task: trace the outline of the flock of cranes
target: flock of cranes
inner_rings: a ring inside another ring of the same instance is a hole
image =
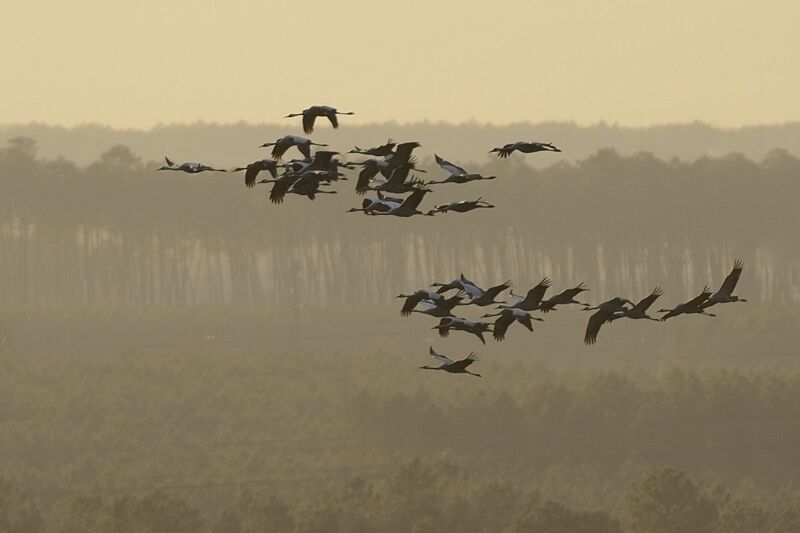
[[[451,183],[460,184],[497,178],[470,172],[434,153],[435,161],[447,174],[443,179],[426,181],[416,176],[427,172],[418,168],[414,151],[421,146],[419,142],[412,141],[399,143],[389,140],[384,144],[369,148],[355,147],[347,152],[347,156],[366,156],[360,160],[342,161],[340,152],[325,149],[329,146],[295,134],[287,134],[274,141],[261,144],[261,148],[271,148],[270,156],[233,169],[232,172],[245,171],[245,187],[252,188],[259,184],[272,184],[268,199],[275,204],[282,204],[287,194],[301,195],[313,200],[320,194],[336,194],[328,188],[335,183],[348,180],[343,170],[358,170],[354,191],[363,197],[372,191],[377,196],[364,198],[360,206],[347,211],[375,215],[393,216],[406,218],[419,215],[428,216],[451,212],[464,213],[478,209],[494,208],[493,204],[483,199],[449,201],[427,209],[420,208],[425,196],[433,191],[432,186]],[[305,134],[312,134],[317,118],[327,118],[334,129],[339,127],[338,116],[353,115],[351,111],[344,112],[330,106],[312,106],[297,113],[290,113],[286,118],[301,117]],[[520,141],[490,150],[502,158],[508,157],[512,152],[531,153],[543,151],[560,152],[552,143]],[[176,163],[166,157],[166,164],[158,169],[194,173],[227,171],[198,162]],[[302,158],[282,162],[283,158],[292,148],[296,148]],[[262,172],[269,173],[269,178],[257,179]],[[402,197],[386,195],[407,195]]]
[[[512,286],[510,280],[484,290],[462,274],[457,278],[447,283],[435,282],[430,287],[438,290],[422,289],[410,294],[401,294],[396,297],[405,299],[400,314],[406,317],[415,312],[428,315],[439,319],[439,323],[434,327],[442,337],[447,337],[450,331],[462,331],[475,336],[486,345],[485,333],[491,333],[496,342],[504,340],[510,327],[516,322],[529,331],[533,333],[533,321],[543,322],[544,318],[532,316],[533,312],[549,313],[564,305],[575,304],[582,306],[581,311],[594,311],[588,320],[583,341],[588,345],[595,344],[602,326],[623,318],[661,322],[683,314],[695,314],[711,317],[717,316],[705,310],[717,304],[748,301],[733,294],[744,267],[744,262],[737,260],[718,291],[714,292],[707,287],[697,296],[670,309],[660,309],[661,317],[656,319],[648,314],[649,309],[664,292],[657,286],[651,293],[635,303],[629,299],[618,296],[593,306],[575,299],[582,293],[588,290],[583,283],[547,298],[545,296],[552,283],[549,278],[545,278],[523,296],[510,291],[511,302],[500,302],[495,299]],[[477,358],[475,352],[463,359],[455,361],[438,353],[431,346],[430,354],[442,363],[439,367],[424,366],[420,368],[444,370],[453,373],[465,373],[480,376],[466,370]],[[454,314],[457,306],[470,306],[484,307],[496,304],[496,312],[483,314],[480,318],[498,317],[492,322],[465,319]]]
[[[271,149],[271,158],[261,159],[236,168],[232,172],[244,171],[245,187],[252,188],[257,184],[273,184],[268,199],[275,204],[281,204],[288,193],[314,200],[318,194],[336,194],[327,188],[334,183],[348,179],[342,171],[360,168],[355,184],[355,193],[362,196],[374,191],[376,197],[363,197],[361,206],[347,210],[374,216],[412,217],[417,215],[430,216],[451,211],[462,213],[495,206],[481,198],[443,203],[426,210],[419,209],[425,196],[433,191],[432,186],[451,183],[460,184],[497,178],[470,172],[434,153],[436,164],[448,174],[444,179],[425,181],[415,175],[426,171],[418,168],[414,151],[422,145],[415,141],[398,143],[390,139],[384,144],[366,149],[356,146],[346,154],[368,157],[355,161],[341,161],[339,152],[314,148],[328,148],[327,144],[315,143],[309,138],[289,134],[260,146]],[[747,301],[733,294],[744,267],[738,259],[719,290],[714,292],[707,287],[696,297],[671,309],[660,309],[661,318],[648,316],[648,310],[663,293],[659,286],[636,303],[624,297],[616,297],[593,306],[575,299],[588,290],[582,283],[545,299],[545,294],[551,286],[551,279],[545,278],[524,295],[515,294],[509,281],[484,289],[462,275],[449,282],[431,284],[438,290],[422,289],[410,294],[399,294],[405,301],[400,313],[405,316],[420,312],[440,320],[433,328],[444,338],[452,331],[461,331],[473,335],[486,345],[485,334],[490,333],[496,341],[502,341],[515,321],[532,333],[534,321],[543,322],[544,318],[531,316],[533,312],[550,313],[560,306],[576,304],[584,311],[595,311],[588,319],[584,340],[587,345],[595,344],[601,327],[622,318],[638,320],[665,321],[681,314],[695,314],[714,317],[705,310],[715,304]],[[338,115],[354,115],[329,106],[312,106],[298,113],[291,113],[285,118],[302,117],[303,132],[313,133],[316,118],[327,118],[333,128],[339,128]],[[489,150],[502,159],[514,153],[561,152],[553,143],[519,141]],[[424,366],[420,368],[481,376],[466,369],[478,358],[474,352],[457,361],[436,352],[432,346],[429,354],[440,362],[440,366]],[[166,164],[158,169],[191,173],[227,171],[197,162],[176,163],[166,157]],[[480,319],[494,318],[493,322],[465,319],[454,314],[458,306],[486,307],[496,305],[496,312],[483,314]],[[280,162],[291,148],[296,148],[303,158]],[[509,289],[510,302],[496,299]],[[268,173],[270,177],[257,180],[262,172]]]

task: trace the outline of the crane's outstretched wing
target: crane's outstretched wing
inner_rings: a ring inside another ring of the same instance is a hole
[[[450,162],[435,154],[435,159],[437,164],[451,175],[463,175],[467,174],[465,169]]]
[[[284,198],[291,186],[294,184],[295,180],[291,179],[278,179],[274,184],[269,196],[270,201],[275,204],[279,204],[283,202]]]
[[[725,279],[720,289],[720,292],[730,295],[733,293],[738,282],[744,267],[744,263],[740,260],[736,260],[735,264],[732,270],[729,274]]]
[[[261,169],[257,164],[251,164],[246,167],[245,176],[245,183],[246,187],[251,188],[255,186],[256,179]]]
[[[551,280],[546,277],[541,281],[534,288],[530,289],[524,299],[525,303],[532,304],[539,304],[543,298],[546,292],[551,285]]]
[[[632,309],[639,311],[644,312],[664,293],[660,287],[656,287],[651,294],[639,301]]]
[[[359,194],[365,194],[368,190],[370,182],[377,174],[378,170],[377,166],[366,166],[366,164],[359,174],[359,176],[356,185],[356,192]]]
[[[404,201],[401,205],[400,209],[407,210],[416,210],[424,197],[426,193],[430,191],[429,189],[415,189]]]
[[[444,355],[438,353],[434,350],[432,346],[429,349],[430,355],[445,365],[451,365],[454,363],[451,359]]]
[[[280,138],[274,145],[271,154],[274,159],[281,159],[286,152],[294,143],[285,139],[286,138]]]
[[[313,113],[304,112],[302,121],[303,123],[303,129],[306,134],[309,134],[313,132],[314,125],[316,117]]]
[[[337,115],[335,111],[331,112],[326,115],[330,122],[333,128],[335,129],[339,127],[338,119]]]
[[[442,318],[439,323],[434,329],[437,329],[441,337],[444,338],[448,337],[450,329],[449,326],[452,322],[452,320],[447,318]]]
[[[301,143],[295,143],[295,145],[307,161],[308,160],[312,160],[311,151],[311,142],[303,142]]]
[[[411,161],[411,155],[413,150],[421,146],[420,142],[404,142],[396,145],[392,161],[396,161],[398,163],[405,163]]]
[[[516,321],[523,325],[527,329],[532,332],[533,330],[532,317],[526,313],[524,314],[520,314],[515,317]]]
[[[597,338],[600,329],[603,324],[607,322],[611,315],[611,314],[606,311],[601,309],[594,313],[589,319],[586,330],[584,341],[586,345],[592,345],[596,343]]]
[[[694,298],[685,303],[686,305],[692,307],[698,307],[707,300],[712,295],[712,291],[707,285],[700,294]]]
[[[497,319],[494,324],[493,332],[493,336],[496,341],[500,341],[504,340],[508,327],[515,321],[514,317],[509,313],[502,313]]]
[[[423,300],[423,296],[418,293],[415,293],[407,298],[400,312],[401,316],[409,316],[419,303]]]
[[[572,299],[579,294],[587,290],[582,281],[578,286],[568,289],[564,290],[560,295],[568,299]]]
[[[457,361],[452,364],[452,368],[457,369],[465,369],[477,360],[478,360],[478,356],[473,352],[472,352],[465,358]]]
[[[489,298],[493,300],[496,296],[505,290],[511,287],[511,279],[499,285],[494,286],[486,290],[485,293]]]

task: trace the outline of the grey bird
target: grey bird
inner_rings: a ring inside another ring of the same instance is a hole
[[[178,171],[195,174],[207,171],[220,172],[227,172],[223,169],[217,169],[199,162],[185,162],[178,164],[175,163],[167,157],[164,158],[167,164],[157,169],[160,171],[165,170],[174,171]]]
[[[551,143],[535,142],[520,141],[507,144],[502,147],[497,147],[491,150],[489,153],[497,153],[498,157],[505,158],[511,155],[514,151],[518,151],[522,153],[532,153],[544,151],[555,152],[560,152],[562,151]]]
[[[484,314],[481,318],[486,318],[495,316],[499,316],[494,323],[493,332],[493,336],[496,341],[500,341],[504,340],[506,332],[515,321],[520,323],[527,329],[532,332],[533,331],[532,320],[543,321],[541,318],[533,317],[528,313],[520,309],[504,308],[497,313],[489,314]]]
[[[309,134],[313,132],[315,121],[317,117],[326,117],[334,128],[338,128],[339,126],[337,115],[354,115],[354,112],[340,112],[334,107],[323,105],[315,105],[303,110],[302,112],[289,114],[284,118],[291,118],[299,116],[303,117],[302,121],[304,133]]]
[[[583,309],[584,311],[597,310],[589,319],[586,330],[584,340],[585,344],[590,345],[595,344],[601,327],[607,322],[610,322],[615,313],[623,312],[626,308],[626,304],[630,304],[632,307],[636,304],[625,298],[619,297],[615,297],[596,306]]]
[[[725,279],[719,290],[711,295],[708,300],[702,303],[700,307],[704,309],[720,303],[747,302],[747,300],[732,294],[734,291],[742,273],[745,264],[740,260],[736,260],[732,270]]]
[[[423,369],[438,370],[443,370],[450,373],[466,373],[477,377],[481,377],[481,374],[470,372],[467,368],[476,361],[478,357],[473,351],[466,358],[455,361],[444,355],[437,353],[431,345],[429,351],[430,355],[439,361],[441,365],[437,367],[425,365],[419,368]]]
[[[327,144],[314,143],[310,139],[294,135],[285,135],[274,142],[261,144],[261,147],[273,147],[271,154],[273,158],[279,160],[290,148],[295,147],[299,150],[306,160],[312,160],[311,147],[316,146],[327,147]]]
[[[671,309],[660,309],[658,313],[666,313],[661,318],[662,321],[666,321],[670,318],[684,314],[698,314],[704,316],[716,317],[716,315],[707,312],[702,308],[702,304],[706,302],[712,294],[712,290],[706,286],[700,294],[694,298],[684,303],[678,305]]]

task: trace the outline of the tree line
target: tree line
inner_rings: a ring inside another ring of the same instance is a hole
[[[115,308],[263,306],[266,301],[290,308],[304,301],[323,307],[381,307],[389,295],[463,272],[486,282],[511,278],[521,285],[534,284],[545,275],[565,284],[585,280],[600,294],[641,294],[656,284],[688,295],[722,276],[736,257],[746,260],[751,298],[762,301],[796,301],[800,247],[793,231],[800,221],[793,202],[800,190],[800,160],[784,151],[774,151],[759,163],[736,154],[687,162],[661,160],[645,152],[627,157],[605,149],[584,160],[535,170],[518,160],[493,162],[477,169],[500,179],[462,187],[438,186],[430,201],[485,197],[498,207],[485,213],[451,214],[418,220],[389,221],[343,213],[360,200],[343,181],[338,195],[313,202],[292,201],[280,206],[267,205],[265,189],[245,190],[238,175],[163,176],[124,146],[114,146],[93,163],[82,168],[64,159],[38,159],[35,140],[17,137],[0,151],[0,303],[40,310],[51,308]],[[435,175],[428,159],[423,164]]]
[[[755,502],[734,495],[722,488],[693,480],[683,472],[670,468],[651,469],[628,488],[623,509],[616,513],[603,509],[584,509],[548,499],[537,492],[521,490],[513,484],[499,480],[475,481],[464,471],[445,461],[426,462],[417,459],[400,466],[384,480],[373,482],[359,478],[350,479],[337,487],[304,500],[291,499],[269,491],[242,489],[232,503],[213,516],[208,516],[181,496],[162,491],[147,494],[112,497],[94,496],[74,496],[65,503],[52,523],[47,523],[34,500],[0,477],[0,530],[11,533],[134,533],[144,531],[151,533],[254,533],[268,531],[277,533],[404,532],[568,533],[794,533],[800,526],[800,509],[784,500]]]

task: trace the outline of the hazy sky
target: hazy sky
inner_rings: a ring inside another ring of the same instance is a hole
[[[737,0],[564,0],[560,1],[508,0],[501,2],[440,1],[368,2],[361,0],[312,1],[234,0],[224,1],[110,0],[50,1],[16,3],[0,20],[0,55],[4,80],[0,105],[0,123],[39,121],[68,125],[95,122],[121,127],[148,127],[161,122],[277,122],[286,114],[316,103],[358,112],[348,122],[443,120],[506,123],[518,121],[571,120],[586,124],[603,120],[629,125],[700,120],[723,126],[800,120],[800,70],[798,66],[800,3],[796,0],[741,1]]]

